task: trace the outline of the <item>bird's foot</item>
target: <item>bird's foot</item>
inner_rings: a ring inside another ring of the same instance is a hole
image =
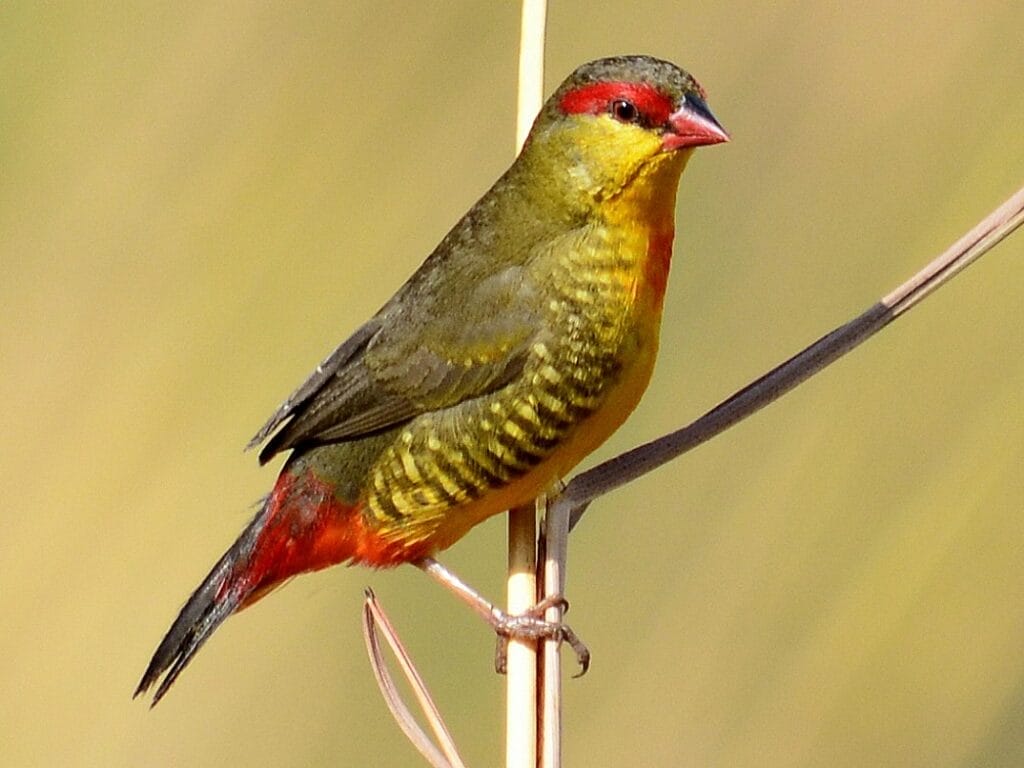
[[[521,614],[508,614],[482,596],[435,559],[428,557],[416,562],[417,566],[466,603],[492,627],[499,637],[495,657],[495,668],[500,673],[505,673],[507,665],[507,648],[510,639],[539,640],[551,640],[567,643],[575,653],[581,671],[574,677],[580,677],[587,672],[591,660],[590,652],[572,629],[560,620],[553,621],[546,619],[545,614],[549,608],[559,607],[562,614],[568,610],[569,604],[561,595],[548,596]]]
[[[506,673],[508,644],[511,639],[530,640],[554,640],[560,643],[567,643],[573,650],[576,655],[580,670],[574,677],[581,677],[588,671],[591,657],[588,649],[568,624],[561,621],[551,621],[544,618],[548,608],[557,607],[564,613],[569,609],[568,601],[560,596],[549,596],[521,614],[509,614],[497,608],[492,608],[489,622],[498,636],[495,657],[495,667],[497,672],[502,674]]]

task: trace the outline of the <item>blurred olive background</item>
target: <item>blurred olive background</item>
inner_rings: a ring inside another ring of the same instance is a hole
[[[503,682],[491,672],[492,638],[474,616],[411,568],[385,573],[338,569],[303,578],[225,624],[156,711],[129,695],[180,604],[242,527],[275,475],[240,449],[266,416],[318,361],[383,302],[512,159],[518,8],[514,3],[10,3],[0,5],[0,361],[3,502],[0,517],[0,764],[14,766],[405,766],[422,764],[386,714],[366,662],[358,621],[363,586],[373,585],[403,632],[471,766],[501,763]],[[569,618],[596,655],[590,675],[565,685],[567,765],[862,766],[1018,766],[1024,763],[1024,235],[1018,234],[890,329],[777,404],[688,456],[596,504],[572,539]],[[635,416],[599,455],[606,457],[684,423],[900,283],[1024,182],[1024,5],[1018,2],[820,3],[553,2],[549,20],[548,89],[586,59],[642,51],[675,60],[696,73],[734,142],[697,153],[681,185],[676,255],[655,382]],[[486,593],[501,594],[505,521],[494,519],[449,551],[446,562]]]

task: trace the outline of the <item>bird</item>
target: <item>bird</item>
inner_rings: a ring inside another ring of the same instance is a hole
[[[652,375],[673,248],[677,187],[694,148],[729,141],[729,135],[710,111],[703,87],[674,63],[641,54],[592,60],[574,70],[544,103],[517,158],[380,310],[331,353],[277,409],[250,442],[262,464],[289,451],[274,486],[251,521],[187,601],[154,653],[134,696],[156,687],[151,704],[156,705],[220,623],[296,575],[343,563],[381,568],[427,561],[489,517],[528,502],[549,489],[608,438],[635,408]]]

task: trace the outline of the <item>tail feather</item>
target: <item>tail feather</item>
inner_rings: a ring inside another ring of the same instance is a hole
[[[163,676],[154,693],[151,706],[155,706],[165,694],[204,643],[224,620],[252,598],[257,585],[246,579],[238,579],[240,565],[244,568],[249,561],[272,513],[270,496],[261,502],[258,513],[231,547],[222,557],[187,601],[155,652],[133,695],[133,699],[146,692]]]
[[[209,637],[228,616],[250,605],[293,576],[355,559],[367,560],[378,565],[395,564],[383,558],[392,551],[366,531],[359,507],[337,500],[332,486],[298,464],[286,468],[280,475],[273,491],[260,505],[260,510],[187,601],[154,654],[135,692],[136,697],[156,685],[153,706],[160,700]]]

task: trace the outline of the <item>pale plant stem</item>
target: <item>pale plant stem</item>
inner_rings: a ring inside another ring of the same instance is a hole
[[[556,638],[544,641],[540,677],[541,695],[540,718],[540,768],[561,768],[561,682],[560,643]],[[555,598],[564,596],[565,575],[569,526],[568,509],[564,507],[548,508],[546,497],[542,497],[538,504],[545,506],[543,532],[543,598]],[[545,611],[545,620],[555,624],[561,623],[563,610],[561,605],[553,604]]]
[[[511,637],[508,642],[506,670],[506,768],[536,768],[536,641]],[[534,505],[530,504],[509,511],[509,538],[507,592],[507,611],[509,615],[521,614],[531,608],[536,603],[536,519]]]
[[[518,85],[516,131],[516,154],[520,151],[525,141],[533,122],[543,103],[544,75],[544,53],[547,4],[546,0],[523,0],[521,20],[521,36],[518,75]]]
[[[506,768],[537,768],[537,654],[535,642],[510,638],[507,654],[506,737]],[[517,106],[516,151],[520,151],[543,100],[544,48],[546,17],[546,0],[523,0],[522,6]],[[507,611],[512,615],[526,611],[537,602],[536,568],[536,512],[532,504],[509,511],[509,528],[507,598]]]

